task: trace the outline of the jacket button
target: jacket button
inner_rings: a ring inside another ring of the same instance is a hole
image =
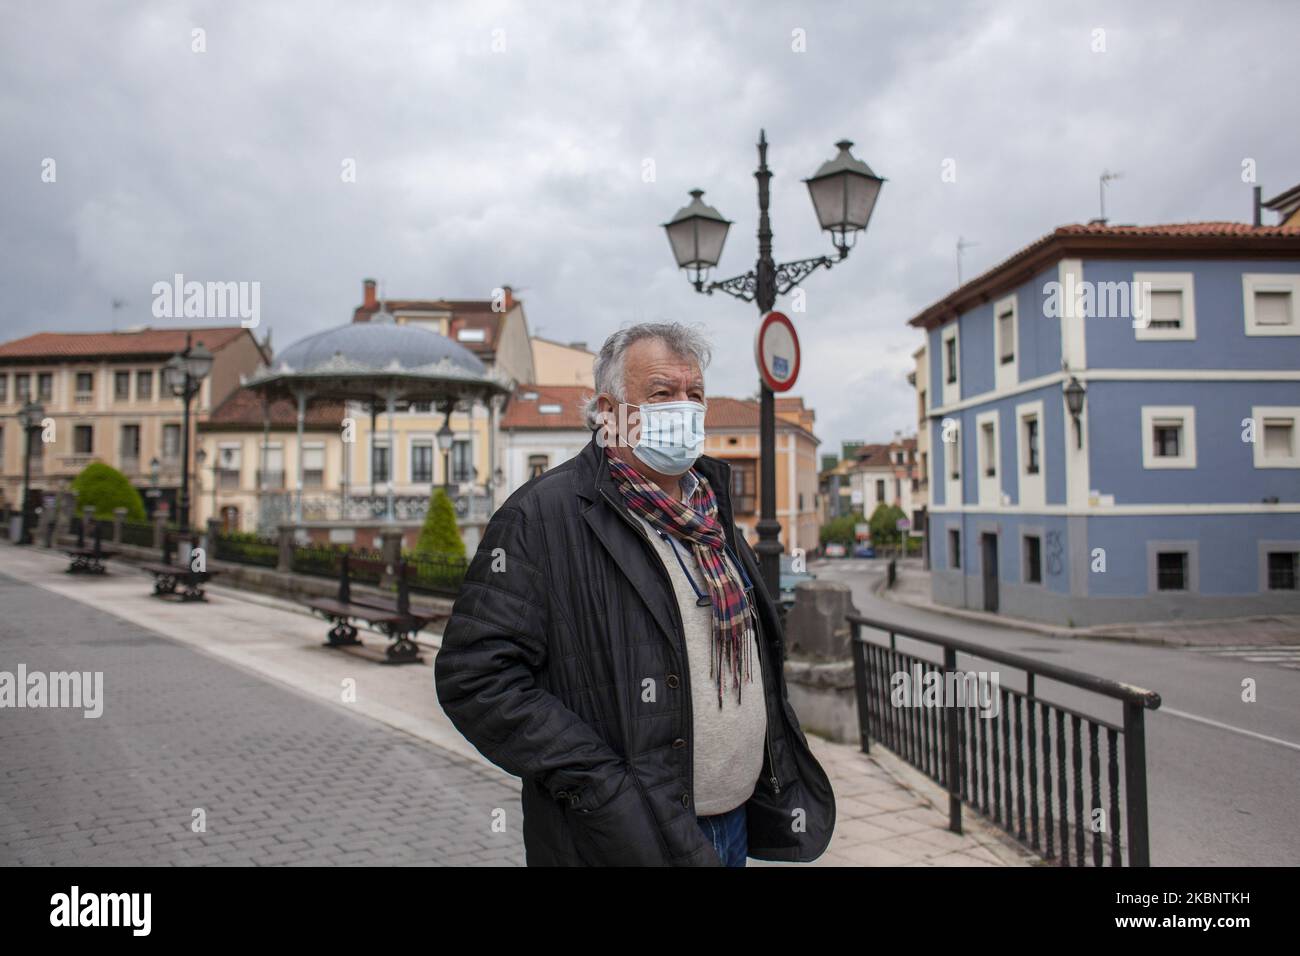
[[[690,802],[690,795],[687,793],[683,793],[681,798],[681,802],[684,808],[689,808]]]
[[[562,790],[555,793],[555,797],[562,800],[567,799],[569,795],[567,791]]]
[[[673,674],[668,674],[666,680],[667,686],[671,688],[676,688],[679,684],[679,679],[677,675]]]
[[[674,749],[683,749],[686,745],[686,741],[682,738],[678,738],[673,741],[672,745]]]

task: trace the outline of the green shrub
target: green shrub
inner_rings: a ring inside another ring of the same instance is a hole
[[[465,558],[466,550],[457,525],[454,508],[450,499],[442,488],[436,488],[432,496],[430,506],[416,546],[416,552]]]
[[[96,518],[111,518],[114,510],[120,507],[127,508],[126,519],[133,522],[143,522],[147,520],[142,498],[123,473],[102,462],[91,462],[73,480],[70,487],[76,498],[76,513],[81,516],[86,506],[94,506]]]

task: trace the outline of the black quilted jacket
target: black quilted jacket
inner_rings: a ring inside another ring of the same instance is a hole
[[[721,865],[717,854],[697,826],[693,800],[692,714],[682,625],[669,578],[646,536],[622,502],[594,436],[580,455],[532,480],[512,494],[489,522],[452,611],[434,667],[438,699],[454,725],[490,761],[522,779],[523,834],[528,865]],[[783,670],[784,642],[775,605],[762,580],[755,553],[735,530],[729,497],[730,465],[705,455],[695,465],[717,494],[720,519],[753,584],[761,630],[759,642],[768,718],[768,738],[762,774],[747,807],[749,855],[759,860],[814,861],[828,846],[836,817],[830,780],[811,752],[787,696]]]

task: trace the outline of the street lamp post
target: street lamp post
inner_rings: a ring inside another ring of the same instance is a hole
[[[444,488],[448,497],[452,498],[451,485],[450,458],[450,451],[454,442],[454,432],[450,425],[450,418],[454,404],[448,404],[445,419],[443,424],[437,433],[437,443],[443,455],[444,463]]]
[[[20,503],[21,517],[19,544],[31,544],[31,537],[28,520],[29,514],[29,507],[31,468],[33,444],[33,433],[40,430],[45,416],[45,408],[38,402],[29,400],[21,408],[18,414],[18,421],[25,434],[25,445],[23,487]]]
[[[817,268],[830,268],[848,256],[858,232],[866,229],[884,180],[851,154],[852,141],[837,142],[838,154],[806,181],[821,228],[830,232],[839,257],[824,256],[778,264],[772,256],[772,232],[769,215],[769,185],[772,174],[766,162],[767,141],[763,130],[758,143],[759,165],[756,174],[759,207],[758,258],[754,269],[738,277],[707,283],[708,271],[718,263],[730,222],[704,203],[702,190],[691,190],[692,202],[677,212],[664,226],[679,268],[688,270],[688,277],[696,291],[710,295],[719,290],[747,302],[755,302],[761,316],[773,310],[777,296],[787,293]],[[757,550],[765,583],[773,596],[779,593],[780,559],[780,524],[776,517],[775,474],[775,416],[774,393],[760,377],[761,506]]]
[[[211,370],[213,362],[212,353],[200,342],[191,346],[190,336],[187,332],[185,349],[171,358],[163,368],[163,383],[173,395],[182,399],[184,406],[181,486],[179,491],[178,510],[178,524],[183,529],[189,529],[190,514],[189,509],[190,409],[191,402]]]

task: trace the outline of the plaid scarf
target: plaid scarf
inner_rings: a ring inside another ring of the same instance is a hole
[[[669,495],[618,458],[607,447],[606,452],[612,476],[628,508],[655,528],[670,533],[689,544],[703,574],[713,611],[713,640],[710,675],[717,683],[719,709],[723,706],[723,669],[729,667],[738,704],[741,698],[741,672],[752,683],[750,643],[752,610],[743,585],[732,565],[725,558],[726,538],[717,517],[717,502],[709,483],[697,472],[698,485],[688,505]]]

